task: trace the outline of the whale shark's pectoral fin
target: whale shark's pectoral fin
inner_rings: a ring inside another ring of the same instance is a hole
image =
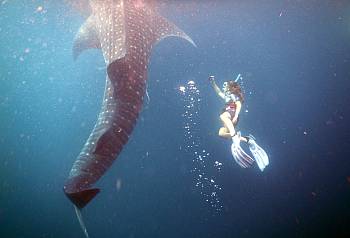
[[[94,17],[90,16],[86,21],[80,28],[78,32],[75,37],[73,47],[73,53],[74,61],[84,50],[92,48],[101,48],[101,46],[99,38],[95,28],[95,24]]]
[[[174,24],[166,19],[159,15],[154,16],[158,19],[152,19],[158,23],[154,25],[157,25],[156,34],[156,42],[154,43],[157,43],[167,37],[171,37],[171,36],[183,38],[184,39],[190,43],[195,47],[197,47],[193,40],[182,30]]]

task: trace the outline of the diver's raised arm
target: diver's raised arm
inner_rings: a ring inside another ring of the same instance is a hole
[[[220,97],[224,99],[224,94],[217,85],[215,81],[215,80],[214,76],[209,76],[209,81],[215,91]]]

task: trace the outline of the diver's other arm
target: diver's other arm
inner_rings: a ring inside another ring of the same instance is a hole
[[[232,120],[234,122],[238,121],[237,120],[242,107],[242,103],[239,101],[237,101],[235,102],[236,106],[235,114]]]
[[[215,81],[215,80],[214,76],[209,76],[209,81],[215,91],[220,97],[224,99],[224,94],[217,85]]]

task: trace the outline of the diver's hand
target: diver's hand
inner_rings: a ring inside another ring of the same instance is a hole
[[[208,80],[210,81],[208,82],[213,82],[214,80],[214,76],[209,76]]]

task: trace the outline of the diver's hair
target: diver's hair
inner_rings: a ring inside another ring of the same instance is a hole
[[[228,85],[229,91],[239,97],[239,98],[242,104],[244,101],[244,96],[240,86],[237,82],[230,80],[229,82],[228,80]]]

